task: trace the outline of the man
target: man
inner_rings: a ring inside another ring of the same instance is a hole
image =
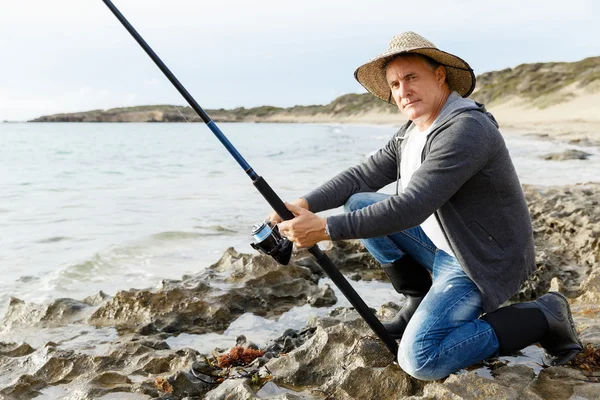
[[[475,77],[469,65],[459,57],[438,49],[430,42],[411,31],[393,38],[387,51],[357,69],[354,76],[373,95],[397,106],[410,119],[385,146],[363,163],[343,172],[288,206],[296,218],[282,223],[275,213],[269,217],[279,224],[279,230],[299,247],[308,247],[320,241],[360,238],[388,275],[396,291],[406,296],[405,306],[393,320],[383,325],[395,337],[401,339],[397,361],[407,373],[421,380],[436,380],[491,356],[509,354],[538,341],[546,351],[546,363],[554,365],[566,363],[582,350],[566,299],[558,293],[548,293],[535,301],[497,308],[512,295],[535,269],[534,243],[529,213],[514,167],[496,122],[483,106],[467,98],[475,88]],[[394,181],[402,185],[403,191],[392,196],[374,192]],[[345,214],[321,218],[313,213],[343,205]]]

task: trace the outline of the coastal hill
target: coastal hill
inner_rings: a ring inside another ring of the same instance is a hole
[[[361,116],[368,113],[393,115],[398,113],[397,108],[379,100],[368,93],[361,94],[347,94],[339,97],[327,105],[302,105],[286,108],[271,106],[263,106],[252,108],[241,107],[233,109],[210,109],[204,110],[217,122],[324,122]],[[71,113],[57,114],[40,117],[28,122],[186,122],[201,122],[199,116],[188,106],[160,105],[148,105]]]
[[[482,74],[477,77],[477,86],[471,98],[485,104],[503,126],[539,131],[541,126],[558,134],[565,130],[564,124],[569,124],[568,130],[591,132],[600,136],[600,57],[587,58],[576,62],[556,62],[525,64]],[[264,106],[252,108],[205,110],[216,122],[253,122],[376,123],[402,123],[404,119],[396,108],[366,93],[342,95],[326,105],[312,105],[284,108],[273,106]],[[151,105],[42,116],[30,122],[183,122],[184,118],[191,122],[200,122],[199,118],[190,107],[167,105]]]

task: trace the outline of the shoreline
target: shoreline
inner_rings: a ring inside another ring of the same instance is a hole
[[[533,136],[541,140],[556,140],[567,143],[584,146],[600,146],[600,120],[578,120],[556,119],[552,121],[532,118],[526,121],[515,121],[515,119],[498,117],[493,108],[489,112],[495,116],[500,125],[499,129],[503,134],[512,136],[516,135]],[[326,125],[331,126],[342,125],[365,126],[388,126],[397,130],[409,120],[399,115],[393,115],[377,113],[366,113],[359,116],[338,117],[318,116],[305,116],[292,118],[280,117],[267,118],[254,120],[234,121],[214,119],[216,123],[224,123],[287,124]],[[131,124],[146,124],[151,122],[46,122],[17,121],[3,122],[9,124],[31,123],[40,124],[69,124],[73,123],[84,124],[124,123]],[[158,122],[172,124],[204,123],[197,121],[192,122]]]

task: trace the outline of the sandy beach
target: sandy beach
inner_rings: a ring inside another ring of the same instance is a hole
[[[564,96],[569,100],[543,108],[537,107],[527,100],[522,98],[514,97],[499,103],[493,103],[486,108],[492,113],[500,125],[501,131],[505,134],[534,134],[539,137],[586,145],[600,145],[600,93],[590,93],[586,91],[579,90],[575,93],[566,91]],[[291,117],[287,115],[278,115],[254,120],[256,122],[334,123],[351,124],[388,124],[398,126],[404,124],[408,119],[399,112],[391,112],[376,110],[369,111],[348,116],[338,116],[331,114],[321,114]]]

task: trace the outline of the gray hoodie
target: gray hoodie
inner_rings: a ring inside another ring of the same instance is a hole
[[[514,294],[535,268],[534,242],[530,217],[521,187],[507,149],[496,122],[483,105],[451,95],[434,124],[423,151],[421,167],[415,172],[404,192],[368,207],[353,212],[327,217],[327,223],[332,240],[377,237],[401,231],[421,224],[428,217],[434,213],[454,253],[465,271],[481,291],[485,313],[492,311]],[[312,213],[342,206],[351,195],[361,192],[373,192],[399,179],[399,168],[404,141],[412,124],[410,120],[393,137],[386,146],[375,153],[365,162],[343,172],[304,196]]]

